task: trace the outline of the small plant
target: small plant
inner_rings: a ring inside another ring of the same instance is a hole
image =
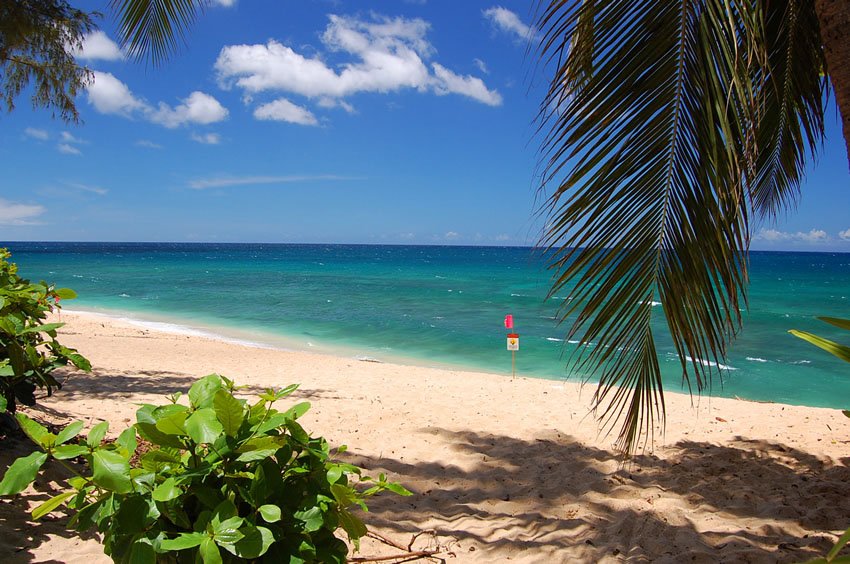
[[[280,413],[271,404],[295,392],[297,385],[264,391],[253,404],[233,396],[234,382],[214,373],[195,382],[188,392],[188,405],[179,404],[181,393],[171,396],[167,406],[141,405],[136,424],[122,432],[115,442],[104,441],[109,423],[96,424],[85,437],[75,441],[84,424],[78,420],[56,434],[20,413],[16,415],[24,432],[42,449],[14,462],[0,483],[0,495],[17,494],[35,479],[37,472],[50,456],[60,462],[81,456],[88,464],[90,475],[77,475],[68,481],[71,490],[50,498],[31,512],[36,520],[64,503],[75,512],[68,525],[80,531],[95,527],[103,534],[104,552],[117,562],[203,562],[207,564],[244,560],[271,562],[345,562],[349,547],[334,534],[342,528],[356,547],[367,528],[350,510],[357,505],[366,511],[365,499],[383,490],[410,495],[402,486],[387,481],[383,474],[376,480],[363,475],[357,466],[332,461],[326,439],[310,437],[296,420],[309,409],[309,402],[298,403]],[[145,452],[137,454],[140,438],[149,443]]]
[[[850,347],[835,342],[807,332],[795,330],[791,330],[788,332],[832,354],[843,361],[850,363]],[[807,564],[826,564],[836,562],[850,562],[850,556],[839,556],[839,552],[850,542],[850,527],[841,536],[837,542],[825,557],[812,560]],[[842,329],[850,331],[850,320],[846,319],[827,317],[818,317],[818,319],[825,322]],[[850,410],[843,410],[842,412],[846,417],[850,418]]]
[[[91,369],[90,362],[75,350],[61,345],[57,340],[56,330],[65,324],[59,323],[44,323],[48,312],[59,305],[60,299],[72,299],[77,295],[68,288],[57,288],[45,282],[33,283],[17,275],[17,265],[8,261],[10,254],[7,250],[0,248],[0,414],[6,411],[15,412],[17,402],[27,405],[35,404],[35,389],[46,389],[48,396],[62,385],[50,374],[57,368],[71,363],[78,368],[87,371]]]

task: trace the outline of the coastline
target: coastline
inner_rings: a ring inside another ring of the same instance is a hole
[[[840,411],[706,397],[692,405],[687,395],[667,395],[667,432],[657,434],[654,447],[625,464],[587,412],[592,391],[575,383],[354,360],[311,353],[248,347],[203,336],[167,333],[100,316],[64,313],[61,341],[88,356],[94,367],[91,374],[70,373],[64,388],[28,413],[58,424],[81,418],[89,426],[108,419],[111,437],[133,421],[137,402],[163,402],[165,395],[188,388],[194,379],[217,371],[253,388],[301,383],[293,401],[309,400],[313,407],[301,421],[312,434],[325,436],[332,445],[349,445],[345,459],[374,473],[383,472],[415,493],[410,499],[387,495],[374,499],[364,517],[369,528],[404,545],[419,531],[435,531],[418,538],[415,548],[441,546],[450,562],[618,561],[624,558],[657,561],[801,561],[825,553],[850,520],[840,500],[850,498],[850,470],[847,457],[850,429]],[[34,505],[56,486],[55,478],[39,482],[42,490],[0,505],[0,521],[10,533],[0,540],[0,552],[17,561],[107,562],[95,538],[80,539],[62,531],[62,517],[33,524],[25,521],[24,507]],[[363,555],[387,554],[387,547],[370,540],[363,543]],[[0,469],[11,463],[10,452],[0,453]]]

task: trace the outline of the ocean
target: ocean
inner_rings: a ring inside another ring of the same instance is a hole
[[[585,377],[566,364],[577,343],[564,341],[568,326],[558,324],[556,316],[565,294],[546,299],[552,276],[541,253],[530,248],[500,247],[345,245],[0,242],[10,250],[22,276],[76,289],[79,298],[62,303],[67,310],[98,312],[173,331],[213,335],[255,345],[318,352],[371,360],[469,369],[511,375],[511,354],[506,349],[504,315],[513,314],[521,345],[515,360],[519,376],[578,381]],[[751,252],[750,309],[744,313],[744,327],[730,351],[721,379],[713,381],[710,395],[822,407],[850,408],[850,366],[787,333],[789,329],[805,330],[850,344],[850,335],[814,319],[819,315],[850,318],[850,253]],[[682,384],[680,366],[659,310],[654,320],[666,391],[687,391]]]

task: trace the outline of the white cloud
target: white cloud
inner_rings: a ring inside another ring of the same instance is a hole
[[[351,60],[340,65],[337,69],[329,67],[320,56],[306,56],[272,39],[266,44],[225,46],[214,65],[224,88],[234,84],[250,94],[268,91],[282,91],[322,100],[343,98],[361,92],[389,93],[407,89],[445,93],[452,92],[472,97],[480,101],[495,99],[499,93],[488,91],[480,79],[459,76],[439,65],[444,71],[441,77],[431,73],[425,61],[435,52],[426,37],[430,25],[422,19],[389,18],[375,15],[370,21],[330,14],[328,25],[321,37],[326,49],[351,56]],[[481,95],[482,90],[490,94]]]
[[[95,81],[88,89],[88,100],[100,113],[120,115],[129,118],[139,115],[152,122],[171,128],[187,124],[209,124],[224,120],[228,115],[228,111],[214,97],[199,91],[192,92],[181,104],[173,108],[161,101],[156,109],[134,95],[127,85],[109,73],[95,71]]]
[[[228,115],[228,110],[221,105],[214,97],[199,91],[195,91],[179,105],[173,108],[163,102],[159,103],[158,109],[150,113],[149,119],[168,128],[174,128],[188,123],[209,124],[224,120]]]
[[[85,143],[85,141],[79,138],[77,138],[69,132],[63,131],[60,135],[62,141],[67,143],[71,143],[80,144]]]
[[[92,193],[100,195],[106,195],[108,192],[108,190],[101,187],[97,186],[88,185],[80,183],[67,183],[67,185],[78,190]]]
[[[212,4],[216,6],[225,7],[232,7],[236,4],[236,0],[212,0]]]
[[[458,233],[453,231],[448,231],[444,236],[445,239],[449,240],[456,239],[459,235]]]
[[[114,114],[129,117],[135,112],[143,112],[150,111],[149,105],[135,97],[126,85],[110,73],[94,71],[94,81],[88,88],[88,99],[98,112],[105,114]]]
[[[327,97],[322,97],[317,101],[317,105],[320,107],[329,109],[338,107],[344,109],[347,113],[351,114],[355,114],[356,110],[353,105],[343,100]]]
[[[846,229],[848,230],[840,231],[838,234],[839,238],[846,241],[850,240],[850,228]]]
[[[153,149],[162,149],[163,146],[152,141],[144,139],[141,139],[135,142],[136,146],[148,148]]]
[[[501,95],[495,90],[489,90],[481,79],[467,75],[468,76],[461,76],[456,74],[437,63],[432,64],[436,80],[435,91],[439,94],[455,93],[464,95],[491,106],[497,106],[501,105],[502,101]]]
[[[781,231],[773,229],[762,229],[755,237],[755,239],[771,242],[786,242],[790,241],[794,242],[813,243],[825,242],[829,240],[827,233],[823,230],[816,229],[812,229],[808,232],[799,232],[794,233]]]
[[[485,74],[489,74],[489,71],[485,62],[479,58],[475,58],[474,57],[473,62],[478,69],[483,73]]]
[[[11,225],[15,226],[26,225],[34,225],[38,223],[31,220],[39,216],[47,210],[42,205],[32,205],[17,203],[0,198],[0,225]]]
[[[50,137],[47,131],[42,129],[27,127],[24,131],[25,135],[34,139],[42,140],[46,140]]]
[[[528,40],[534,37],[537,32],[535,28],[524,23],[522,21],[517,14],[501,6],[495,6],[483,11],[483,15],[495,25],[500,30],[516,36],[519,40]]]
[[[191,135],[191,139],[199,143],[212,145],[216,145],[220,143],[221,139],[220,135],[215,133],[207,133],[202,135],[194,133]]]
[[[495,241],[502,242],[508,241],[512,239],[509,235],[505,234],[498,234],[494,239]]]
[[[274,184],[283,184],[299,182],[324,181],[334,181],[351,180],[354,178],[335,175],[289,175],[287,176],[262,176],[222,177],[194,180],[189,182],[189,187],[198,190],[236,186],[249,185]]]
[[[121,60],[125,58],[118,44],[113,41],[102,31],[98,30],[86,35],[83,41],[82,48],[73,50],[72,53],[74,57],[86,60],[108,60],[110,61]]]
[[[281,98],[270,103],[260,106],[254,112],[254,118],[261,120],[270,120],[281,121],[303,125],[317,125],[318,122],[315,116],[307,109],[297,105],[284,98]]]
[[[83,153],[79,149],[69,144],[65,143],[62,143],[56,146],[60,152],[64,154],[75,155],[80,155]]]

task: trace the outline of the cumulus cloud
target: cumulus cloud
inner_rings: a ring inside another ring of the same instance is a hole
[[[829,240],[827,233],[823,230],[816,229],[812,229],[808,232],[799,232],[794,233],[781,231],[773,229],[762,229],[755,237],[755,239],[771,242],[793,242],[812,243],[825,242]]]
[[[42,129],[27,127],[24,131],[25,135],[31,138],[39,140],[46,140],[50,137],[47,131]]]
[[[73,143],[78,144],[85,143],[85,141],[81,139],[76,137],[68,131],[63,131],[60,135],[62,141],[68,143]]]
[[[211,124],[226,119],[229,112],[212,96],[199,91],[193,92],[178,105],[173,107],[161,101],[156,108],[136,97],[127,85],[109,73],[95,71],[95,80],[88,88],[88,99],[98,112],[105,114],[114,114],[129,118],[139,116],[168,128],[174,128],[187,124]]]
[[[148,117],[152,122],[160,124],[168,128],[174,128],[188,123],[203,124],[209,124],[224,120],[228,115],[228,110],[221,105],[214,97],[199,91],[195,91],[179,105],[173,108],[163,102],[159,103],[157,110],[151,112]]]
[[[102,31],[98,30],[86,35],[83,40],[81,48],[72,50],[72,55],[77,58],[87,60],[105,60],[112,61],[125,59],[125,57],[117,43],[113,41]]]
[[[105,114],[114,114],[126,117],[131,117],[133,113],[150,111],[149,105],[135,97],[127,86],[113,75],[105,72],[94,71],[94,82],[87,88],[88,100],[98,112]]]
[[[281,121],[304,125],[317,125],[318,122],[315,116],[307,109],[297,105],[284,98],[281,98],[270,103],[258,107],[254,112],[255,119],[264,120],[270,120]]]
[[[215,133],[198,134],[194,133],[191,135],[191,139],[201,144],[216,145],[220,143],[221,139],[220,135]]]
[[[283,184],[299,182],[322,181],[333,181],[352,180],[352,178],[343,176],[326,175],[299,175],[277,176],[248,176],[234,177],[232,176],[193,180],[188,183],[189,187],[198,190],[247,185],[278,184]]]
[[[463,76],[458,75],[448,69],[437,63],[433,63],[432,66],[438,81],[435,85],[435,91],[441,95],[452,93],[456,93],[464,95],[491,106],[497,106],[501,105],[502,101],[501,95],[496,91],[489,90],[481,79],[467,75]]]
[[[495,6],[483,11],[483,15],[499,30],[515,36],[519,40],[527,40],[533,38],[537,32],[535,28],[524,23],[517,14],[512,11],[500,6]]]
[[[375,15],[370,21],[330,14],[328,26],[320,37],[327,51],[350,56],[350,60],[333,69],[319,55],[307,56],[274,40],[264,44],[226,46],[221,51],[215,65],[220,81],[224,87],[235,85],[251,95],[267,91],[283,91],[313,99],[318,98],[326,108],[329,100],[343,98],[362,92],[390,93],[406,89],[443,94],[457,93],[491,105],[502,99],[495,90],[488,90],[480,78],[462,77],[436,63],[430,66],[425,63],[435,51],[426,36],[430,25],[422,19],[390,18]]]
[[[212,0],[212,4],[216,6],[225,7],[231,7],[235,5],[236,4],[236,0]]]
[[[46,210],[42,205],[32,205],[13,202],[0,198],[0,225],[7,225],[16,226],[37,224],[33,219],[43,214]]]
[[[848,230],[840,231],[838,234],[839,238],[846,241],[850,241],[850,228],[846,229]]]
[[[459,235],[459,233],[452,231],[448,231],[450,232],[445,233],[444,238],[448,240],[452,240],[457,238]]]

